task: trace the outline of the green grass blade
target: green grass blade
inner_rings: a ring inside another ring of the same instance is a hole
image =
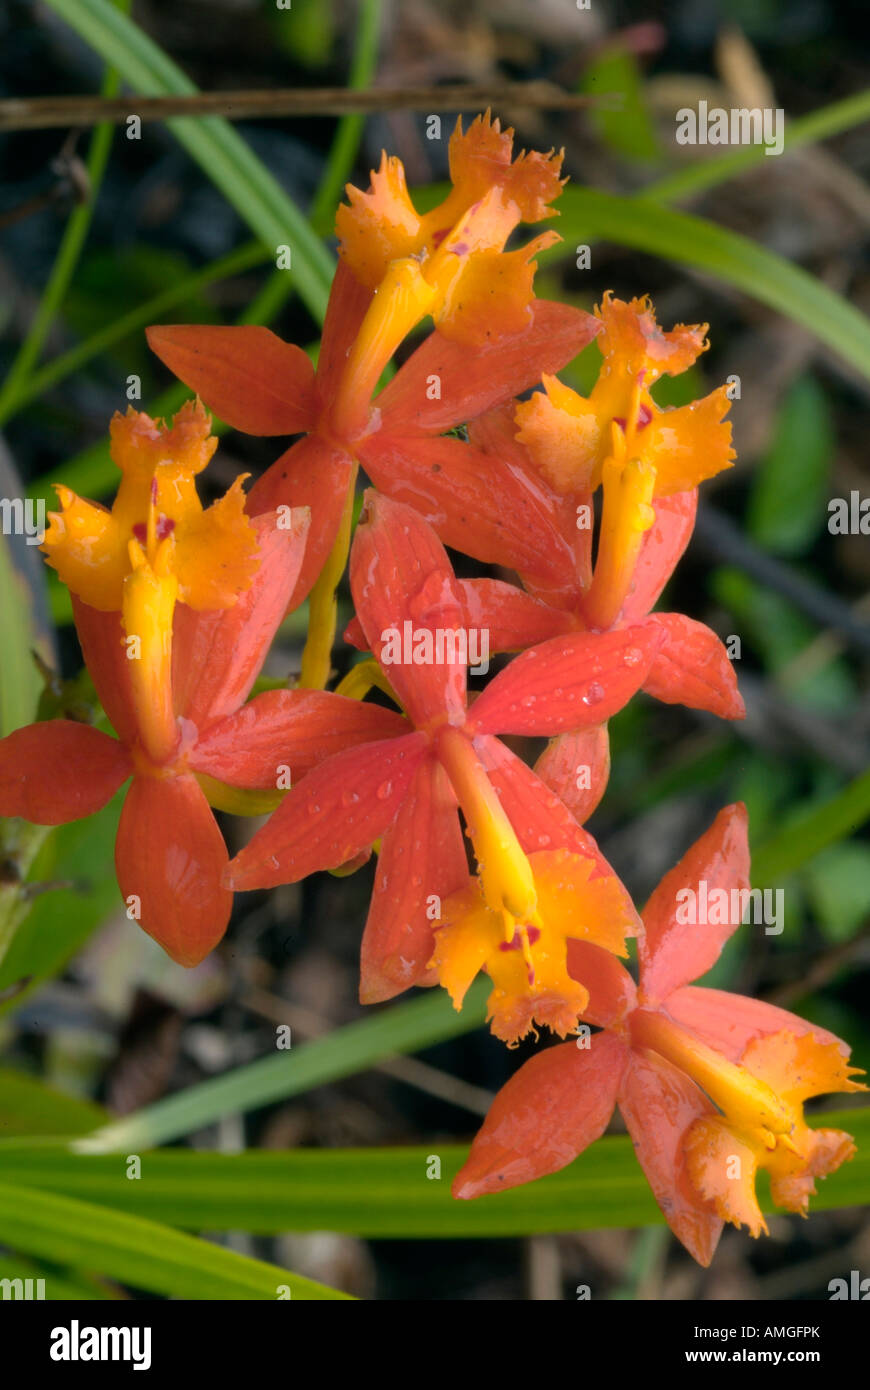
[[[527,1185],[473,1201],[457,1201],[450,1195],[450,1182],[469,1154],[467,1146],[434,1141],[426,1146],[342,1150],[251,1151],[236,1155],[173,1150],[142,1154],[142,1179],[134,1182],[126,1179],[124,1161],[114,1156],[80,1157],[56,1146],[10,1142],[0,1145],[0,1174],[10,1187],[21,1183],[192,1230],[241,1228],[253,1234],[327,1230],[374,1238],[499,1237],[587,1229],[652,1225],[663,1221],[627,1136],[602,1138],[563,1171]],[[840,1208],[870,1202],[870,1107],[820,1115],[815,1122],[846,1129],[858,1142],[857,1157],[821,1183],[812,1210]]]
[[[327,234],[331,232],[337,204],[341,197],[344,185],[352,169],[361,140],[365,117],[360,113],[352,113],[339,120],[326,165],[310,214],[310,221],[318,233]],[[350,90],[365,89],[370,85],[376,67],[382,11],[381,0],[363,0],[360,9],[348,84]]]
[[[250,1258],[142,1218],[29,1187],[0,1182],[0,1231],[5,1244],[36,1257],[83,1270],[94,1269],[107,1278],[168,1296],[201,1300],[277,1300],[281,1286],[289,1286],[293,1299],[314,1300],[345,1298],[343,1294],[269,1264]]]
[[[696,217],[654,205],[641,199],[588,189],[568,187],[562,196],[559,230],[565,241],[543,258],[572,254],[575,245],[605,240],[709,273],[751,296],[804,327],[870,378],[870,325],[859,311],[810,274],[743,236]]]
[[[767,157],[764,144],[748,146],[730,153],[698,161],[648,185],[638,196],[655,202],[672,202],[698,194],[738,176],[748,168],[764,163]],[[790,152],[813,144],[870,120],[870,89],[850,96],[790,122],[784,129],[784,151]]]
[[[273,255],[281,244],[291,246],[294,282],[304,303],[319,322],[323,319],[334,267],[332,256],[285,191],[230,124],[219,117],[183,117],[167,120],[169,128]],[[149,96],[194,94],[195,85],[137,25],[116,10],[110,0],[46,0],[50,7],[105,59],[138,94]],[[131,114],[135,114],[135,98],[131,98]]]
[[[191,1133],[225,1115],[245,1112],[354,1074],[392,1056],[414,1052],[438,1042],[470,1031],[484,1022],[484,1001],[489,991],[485,982],[480,982],[470,990],[462,1012],[455,1012],[445,991],[435,988],[416,1000],[389,1006],[317,1040],[236,1069],[225,1075],[194,1086],[111,1124],[79,1142],[82,1153],[137,1152]]]
[[[250,242],[191,275],[179,280],[158,295],[154,296],[49,362],[32,374],[24,386],[17,392],[14,405],[16,411],[125,338],[157,321],[171,309],[205,287],[262,264],[267,254],[260,244]]]
[[[91,138],[86,164],[88,197],[73,210],[67,221],[51,273],[28,331],[0,391],[0,426],[4,425],[21,404],[22,392],[41,353],[47,336],[63,301],[78,262],[90,228],[97,196],[108,161],[114,131],[110,123],[102,123],[95,128]],[[104,96],[116,96],[120,86],[118,71],[109,66],[104,77],[101,90]],[[129,0],[108,0],[113,4],[129,9]]]

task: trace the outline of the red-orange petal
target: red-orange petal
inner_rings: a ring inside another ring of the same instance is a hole
[[[675,867],[665,875],[651,897],[643,914],[645,933],[639,940],[640,978],[644,1007],[653,1006],[708,971],[718,958],[724,944],[741,923],[739,918],[733,922],[730,908],[732,891],[749,888],[750,864],[747,811],[741,802],[721,810],[710,828],[691,847]],[[727,895],[726,900],[710,898],[719,889]],[[691,917],[705,916],[708,920],[692,922]]]
[[[434,947],[434,926],[441,912],[441,903],[464,886],[468,879],[468,863],[454,794],[440,765],[427,760],[418,767],[411,789],[383,837],[369,913],[362,942],[360,1000],[366,1005],[392,998],[411,986],[435,982],[427,969]]]
[[[402,736],[408,732],[408,721],[394,711],[329,692],[315,690],[295,689],[266,691],[240,707],[236,712],[208,726],[199,738],[190,758],[191,767],[236,787],[266,789],[297,784],[316,765],[335,754],[360,743]],[[289,766],[289,780],[280,770]]]
[[[704,710],[725,719],[741,719],[745,717],[745,706],[738,689],[736,673],[724,645],[713,631],[702,623],[678,613],[652,614],[646,621],[661,634],[663,639],[643,684],[644,692],[663,702]]]
[[[275,633],[285,613],[300,570],[310,518],[305,511],[293,511],[285,519],[271,513],[253,518],[259,546],[259,565],[250,587],[242,593],[232,608],[198,613],[180,603],[175,610],[172,679],[176,712],[193,722],[199,729],[235,711],[244,702],[255,681]]]
[[[419,431],[438,433],[469,421],[531,388],[544,373],[555,373],[586,347],[599,331],[600,323],[592,316],[572,306],[536,299],[531,306],[531,325],[512,335],[497,335],[472,349],[435,331],[417,348],[376,400],[384,429],[399,436]]]
[[[698,498],[698,488],[654,499],[652,505],[656,515],[655,523],[645,534],[636,565],[631,587],[621,614],[623,621],[635,621],[643,617],[653,608],[686,548],[694,529]]]
[[[471,1198],[521,1185],[564,1168],[605,1132],[613,1111],[628,1051],[617,1037],[602,1032],[591,1039],[591,1045],[580,1049],[575,1042],[565,1042],[539,1053],[529,1059],[498,1093],[466,1161],[451,1186],[455,1198]]]
[[[22,727],[0,741],[0,817],[20,817],[38,825],[58,825],[93,814],[104,806],[132,772],[132,762],[125,745],[90,726],[65,719],[57,719]]]
[[[843,1051],[847,1051],[847,1045],[827,1030],[781,1008],[757,999],[707,987],[688,985],[675,990],[667,999],[667,1014],[732,1062],[740,1062],[747,1047],[754,1039],[786,1030],[798,1037],[808,1032],[821,1044],[838,1043]]]
[[[462,629],[463,613],[457,582],[443,546],[429,524],[412,508],[368,489],[351,551],[350,582],[355,606],[371,650],[414,723],[420,724],[437,715],[446,715],[459,723],[465,707],[466,668],[446,646],[446,635]],[[418,661],[414,655],[417,639],[425,643],[425,633],[442,634],[443,660]]]
[[[487,631],[490,653],[520,651],[573,629],[576,623],[570,613],[550,606],[513,585],[500,580],[486,579],[459,580],[465,626]]]
[[[607,722],[563,734],[551,741],[535,765],[535,772],[571,811],[578,823],[583,824],[595,810],[605,792],[610,772],[610,750]]]
[[[647,623],[609,632],[573,633],[539,644],[518,656],[492,681],[474,704],[471,722],[478,730],[489,733],[553,736],[603,722],[624,707],[646,679],[661,638]]]
[[[569,938],[567,942],[567,965],[569,974],[588,989],[589,1001],[580,1021],[600,1027],[608,1027],[622,1020],[636,1006],[636,988],[634,980],[620,960],[611,952],[591,942]]]
[[[139,733],[130,677],[130,668],[120,612],[102,612],[91,607],[72,594],[73,615],[84,662],[91,676],[103,709],[121,740],[129,744],[134,742]]]
[[[309,773],[285,798],[267,822],[230,864],[225,882],[236,890],[264,888],[297,881],[318,870],[340,868],[375,843],[394,818],[408,793],[417,768],[427,752],[426,736],[416,733],[398,739],[364,744],[334,755]]]
[[[129,913],[137,913],[139,924],[179,965],[195,966],[221,941],[229,922],[233,895],[221,886],[221,877],[228,860],[226,847],[211,810],[193,775],[162,778],[136,777],[123,805],[115,851],[116,873]]]
[[[314,395],[314,367],[304,350],[285,342],[265,327],[254,325],[226,326],[204,325],[159,325],[146,329],[147,340],[154,353],[227,424],[245,433],[265,436],[294,434],[312,428],[315,418]]]
[[[714,1108],[694,1083],[661,1057],[633,1054],[620,1088],[618,1103],[640,1162],[657,1202],[673,1232],[697,1262],[706,1268],[712,1260],[723,1226],[712,1205],[698,1194],[689,1177],[681,1141],[686,1130],[695,1120],[715,1113]]]
[[[469,443],[452,437],[428,437],[418,434],[399,435],[382,430],[367,437],[359,446],[359,456],[367,474],[381,493],[417,509],[435,529],[443,543],[485,563],[492,563],[558,582],[575,568],[572,551],[556,526],[548,498],[522,472],[494,467],[492,458]]]
[[[346,262],[340,260],[337,266],[330,293],[324,322],[315,380],[315,389],[319,410],[326,410],[333,399],[338,385],[338,380],[347,364],[348,353],[361,326],[372,299],[372,290],[356,277]]]
[[[320,573],[332,548],[341,522],[355,461],[344,449],[313,434],[298,441],[272,464],[253,486],[248,496],[247,511],[252,516],[275,511],[281,507],[310,508],[311,521],[304,553],[296,584],[288,601],[288,608],[293,609],[303,601]]]

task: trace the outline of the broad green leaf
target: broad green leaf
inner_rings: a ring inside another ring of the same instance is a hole
[[[563,1171],[521,1187],[467,1202],[453,1199],[449,1185],[468,1155],[468,1146],[437,1142],[406,1148],[273,1151],[251,1151],[234,1156],[177,1149],[142,1154],[142,1178],[128,1181],[123,1156],[79,1157],[57,1147],[8,1143],[0,1145],[0,1175],[10,1190],[19,1182],[123,1212],[132,1212],[187,1229],[243,1229],[255,1234],[327,1230],[367,1237],[438,1237],[507,1236],[658,1224],[663,1220],[627,1136],[601,1138]],[[818,1115],[816,1123],[845,1128],[858,1142],[858,1155],[822,1183],[811,1205],[815,1211],[870,1202],[870,1108]]]
[[[580,91],[603,99],[602,104],[591,107],[587,118],[606,146],[616,155],[633,160],[649,162],[659,157],[661,153],[654,125],[644,99],[642,81],[637,61],[633,54],[620,46],[611,46],[604,49],[592,62],[583,75]],[[612,94],[620,100],[611,104],[605,100]]]
[[[228,121],[212,117],[174,117],[165,123],[257,236],[274,255],[281,244],[292,247],[293,281],[304,303],[318,320],[322,321],[334,268],[333,258],[296,206]],[[148,96],[193,94],[198,90],[182,71],[130,18],[116,10],[110,0],[46,0],[53,10],[105,59],[137,93]],[[131,100],[131,114],[135,112],[135,100]]]
[[[793,383],[781,409],[771,449],[754,475],[747,516],[748,531],[761,546],[778,555],[791,556],[804,554],[827,520],[826,504],[834,440],[830,409],[825,392],[813,376],[804,375]]]
[[[271,28],[277,47],[305,67],[323,67],[329,60],[335,33],[334,0],[317,0],[317,3],[299,4],[294,8],[289,4],[277,9],[273,8]]]
[[[710,588],[717,598],[730,609],[739,622],[739,629],[758,655],[762,663],[779,681],[786,696],[795,702],[833,715],[852,709],[856,696],[855,683],[847,661],[841,657],[833,657],[820,667],[802,671],[798,659],[816,635],[817,626],[787,598],[766,585],[759,583],[744,571],[736,568],[719,567],[711,575]],[[792,673],[788,668],[794,660],[798,668]]]
[[[739,289],[806,328],[864,374],[870,377],[870,325],[858,310],[810,274],[749,239],[703,219],[655,205],[639,198],[568,186],[560,200],[559,232],[564,239],[562,246],[545,253],[542,259],[574,254],[574,246],[602,239],[706,272]]]
[[[8,1068],[0,1068],[0,1137],[36,1135],[85,1134],[107,1120],[107,1112],[97,1104],[74,1097],[46,1085],[38,1079]]]
[[[39,1258],[80,1269],[97,1271],[104,1277],[167,1296],[200,1300],[277,1300],[281,1286],[289,1286],[294,1300],[344,1299],[345,1295],[273,1265],[261,1262],[136,1216],[40,1190],[0,1181],[0,1230],[4,1244]]]
[[[807,863],[824,849],[854,834],[870,817],[870,769],[847,784],[841,791],[790,818],[780,832],[766,841],[753,853],[752,880],[757,886],[781,884],[787,876]]]
[[[33,865],[31,881],[70,882],[72,886],[48,890],[36,898],[0,966],[0,992],[10,990],[10,996],[0,1003],[0,1013],[18,1007],[23,997],[46,978],[55,975],[121,901],[114,874],[113,850],[122,793],[96,815],[53,829]],[[11,993],[16,984],[24,987]]]
[[[870,919],[870,846],[862,842],[846,842],[831,847],[817,856],[805,869],[805,885],[820,929],[827,939],[836,943],[850,940],[861,925]]]
[[[375,1010],[360,1021],[346,1025],[327,1036],[236,1069],[226,1075],[199,1084],[115,1122],[78,1142],[83,1153],[135,1152],[191,1133],[225,1115],[248,1111],[357,1073],[396,1054],[410,1053],[472,1030],[484,1021],[487,985],[481,981],[471,988],[461,1013],[454,1010],[446,993],[438,988],[427,992],[421,998]]]

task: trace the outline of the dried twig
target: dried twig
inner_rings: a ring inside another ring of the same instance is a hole
[[[290,116],[319,117],[398,110],[439,113],[473,111],[512,104],[538,109],[569,110],[608,106],[619,101],[619,94],[582,95],[566,92],[549,82],[486,85],[451,85],[403,88],[382,88],[360,91],[337,88],[270,89],[199,93],[180,96],[149,97],[133,95],[111,98],[84,95],[0,100],[0,130],[43,129],[57,127],[88,127],[106,121],[117,125],[135,114],[143,123],[176,117],[218,115],[234,121],[251,117],[272,119]]]

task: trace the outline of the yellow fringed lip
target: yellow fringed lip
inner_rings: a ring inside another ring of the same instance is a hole
[[[567,972],[567,949],[570,938],[593,943],[614,954],[626,957],[625,937],[631,927],[619,886],[613,877],[595,876],[592,861],[564,850],[534,852],[527,858],[535,889],[536,906],[535,925],[524,919],[507,919],[505,913],[490,906],[479,878],[444,903],[430,964],[458,1010],[475,975],[484,969],[494,982],[487,1012],[494,1034],[512,1046],[537,1026],[546,1026],[562,1037],[573,1031],[590,1000],[587,988]]]
[[[177,601],[201,611],[228,609],[250,585],[260,562],[255,529],[244,511],[243,477],[238,477],[225,495],[205,510],[196,491],[195,476],[207,466],[218,443],[210,433],[210,418],[198,400],[186,403],[169,426],[131,408],[125,415],[116,414],[111,423],[111,452],[122,478],[111,510],[80,497],[64,486],[57,487],[61,510],[50,514],[43,545],[47,560],[67,587],[89,606],[102,612],[120,612],[130,672],[130,683],[143,750],[154,764],[163,765],[173,756],[178,740],[171,685],[173,619]]]
[[[593,491],[600,483],[605,460],[613,454],[613,429],[617,427],[624,440],[624,457],[642,459],[655,469],[655,498],[690,489],[732,464],[731,426],[723,420],[731,404],[724,385],[700,400],[675,409],[660,409],[649,390],[662,375],[677,375],[687,370],[707,347],[706,325],[678,325],[667,333],[658,327],[648,299],[620,301],[608,293],[595,311],[603,326],[597,342],[603,356],[599,377],[587,399],[551,376],[543,377],[544,392],[518,405],[515,416],[519,439],[526,447],[535,465],[557,493]]]
[[[821,1043],[809,1031],[800,1035],[786,1030],[751,1040],[738,1063],[729,1061],[661,1013],[639,1011],[631,1018],[633,1044],[656,1051],[693,1078],[721,1112],[694,1121],[683,1138],[688,1174],[699,1195],[712,1202],[721,1218],[748,1229],[754,1237],[767,1230],[754,1187],[759,1168],[770,1173],[772,1198],[778,1206],[806,1215],[815,1180],[832,1172],[856,1152],[850,1135],[840,1131],[809,1128],[803,1116],[803,1101],[815,1095],[866,1089],[852,1078],[860,1073],[850,1066],[839,1042]]]
[[[178,579],[178,600],[200,610],[230,607],[249,585],[258,565],[258,546],[252,525],[244,510],[243,478],[237,478],[228,492],[208,509],[203,509],[193,478],[206,467],[218,443],[210,433],[210,418],[198,400],[185,403],[170,427],[130,408],[125,415],[116,414],[111,425],[111,455],[123,476],[111,510],[80,497],[64,486],[57,486],[60,510],[50,514],[42,549],[63,583],[90,606],[101,611],[121,611],[124,582],[131,572],[130,542],[136,540],[153,566],[160,543],[172,537],[172,569]]]

